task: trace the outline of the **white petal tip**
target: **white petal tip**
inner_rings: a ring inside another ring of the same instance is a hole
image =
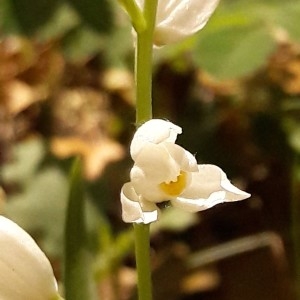
[[[122,216],[123,221],[126,223],[141,223],[148,224],[157,221],[159,214],[159,210],[155,204],[146,202],[141,203],[138,196],[135,191],[130,182],[123,185],[121,192]]]
[[[226,192],[227,196],[225,201],[237,201],[246,199],[250,197],[252,195],[248,193],[241,190],[235,186],[234,186],[227,178],[221,181],[221,186]]]

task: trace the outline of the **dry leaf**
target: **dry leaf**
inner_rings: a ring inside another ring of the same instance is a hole
[[[134,79],[132,73],[126,70],[122,69],[110,69],[104,73],[100,79],[100,80],[102,84],[108,91],[119,94],[125,101],[131,105],[133,104],[134,100]]]
[[[287,93],[292,94],[296,94],[300,93],[300,46],[295,44],[288,43],[284,43],[279,46],[278,51],[272,56],[269,62],[268,69],[268,74],[271,81],[278,85]]]
[[[107,138],[101,138],[96,141],[86,141],[79,137],[73,136],[75,137],[56,137],[52,139],[51,144],[51,149],[54,154],[60,158],[66,158],[71,156],[80,155],[83,157],[83,160],[85,177],[90,180],[94,180],[101,175],[107,165],[112,162],[119,160],[124,157],[124,150],[122,146],[116,142],[111,139]]]
[[[4,107],[6,111],[9,115],[16,115],[27,108],[32,104],[40,99],[39,95],[32,87],[25,83],[19,80],[11,80],[4,83],[2,87]]]

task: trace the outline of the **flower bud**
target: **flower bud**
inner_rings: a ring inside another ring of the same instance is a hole
[[[28,233],[27,233],[14,222],[0,215],[0,300],[51,300],[60,299],[57,290],[57,283],[52,268],[48,259]]]
[[[218,4],[219,0],[158,0],[158,3],[156,19],[156,25],[154,33],[154,44],[157,46],[161,46],[178,42],[202,29],[206,24]],[[144,4],[144,0],[137,0],[137,3],[142,7]]]

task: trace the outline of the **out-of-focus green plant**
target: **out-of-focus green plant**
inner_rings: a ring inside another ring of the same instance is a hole
[[[176,47],[167,51],[172,55],[177,54],[183,51],[191,51],[195,62],[202,68],[221,79],[225,79],[248,75],[259,67],[263,66],[267,58],[275,49],[276,43],[288,39],[299,41],[300,31],[298,24],[300,16],[300,2],[298,1],[246,1],[242,0],[232,1],[223,0],[208,24],[202,32],[180,44]]]
[[[183,52],[191,52],[196,64],[217,77],[224,79],[248,75],[264,64],[267,58],[274,50],[277,42],[288,39],[299,41],[300,31],[298,24],[300,16],[300,2],[291,0],[283,1],[276,0],[268,1],[250,1],[241,0],[233,1],[223,0],[207,26],[198,34],[176,45],[163,50],[163,57],[173,57]],[[2,34],[17,34],[29,36],[41,41],[59,40],[67,58],[74,60],[80,60],[96,53],[100,50],[105,52],[109,63],[118,64],[125,61],[131,46],[130,26],[126,23],[115,2],[100,0],[84,2],[76,0],[52,1],[29,1],[3,0],[0,4],[0,26]],[[116,48],[115,38],[119,42]]]

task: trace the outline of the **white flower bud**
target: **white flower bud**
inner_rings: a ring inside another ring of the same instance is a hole
[[[157,46],[161,46],[178,42],[202,29],[206,24],[219,2],[219,0],[158,0],[158,3],[156,19],[156,26],[154,34],[154,44]],[[144,0],[137,0],[137,2],[142,8],[144,4]]]
[[[60,299],[57,290],[57,284],[49,261],[45,255],[28,233],[27,233],[14,222],[0,215],[0,300],[51,300]]]

